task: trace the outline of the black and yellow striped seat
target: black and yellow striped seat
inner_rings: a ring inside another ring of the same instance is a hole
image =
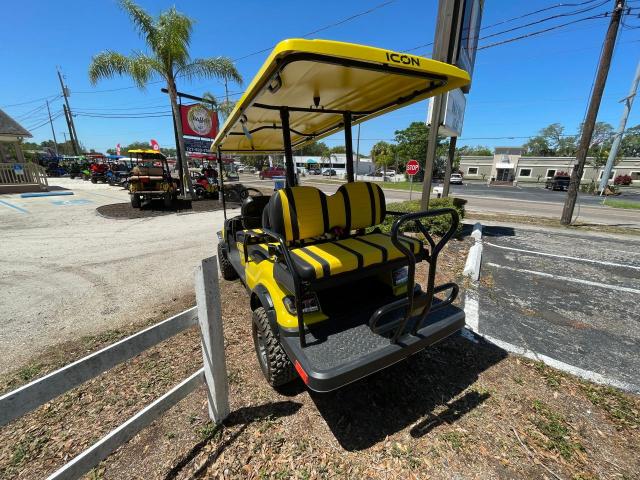
[[[291,253],[297,272],[303,280],[312,281],[376,265],[403,258],[402,252],[394,246],[389,235],[381,233],[370,234],[332,241],[328,241],[311,245],[292,248]],[[401,241],[419,257],[423,246],[419,240],[402,236]]]
[[[296,272],[302,280],[311,281],[323,279],[390,262],[399,263],[405,260],[403,253],[393,244],[389,235],[380,232],[364,234],[364,229],[382,223],[387,215],[384,194],[378,185],[367,182],[351,182],[341,186],[334,195],[326,195],[315,187],[303,186],[284,188],[274,194],[266,208],[262,224],[281,235],[288,244]],[[292,277],[283,262],[277,262],[274,273],[276,279],[289,286]],[[400,239],[418,258],[422,258],[423,248],[419,240],[404,236]]]

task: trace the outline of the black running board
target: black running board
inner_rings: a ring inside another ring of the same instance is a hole
[[[306,335],[306,347],[301,347],[299,337],[280,335],[280,342],[305,384],[312,390],[318,392],[329,392],[372,374],[404,359],[446,338],[462,329],[465,325],[465,312],[452,304],[428,315],[425,326],[419,329],[415,336],[408,333],[400,337],[396,343],[390,342],[389,338],[372,332],[365,323],[344,330],[322,331],[320,335],[314,335],[313,330]]]

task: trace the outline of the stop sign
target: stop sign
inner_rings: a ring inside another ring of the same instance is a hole
[[[419,172],[420,168],[418,161],[414,160],[411,160],[407,163],[406,168],[406,173],[411,176],[415,175]]]

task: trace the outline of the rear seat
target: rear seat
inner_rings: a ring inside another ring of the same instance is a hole
[[[289,187],[275,192],[267,206],[264,219],[272,230],[282,235],[288,244],[297,273],[303,280],[311,282],[396,260],[401,263],[405,257],[399,249],[394,246],[389,235],[377,232],[366,234],[362,230],[382,223],[386,215],[386,206],[382,190],[378,185],[367,182],[353,182],[342,185],[334,195],[327,196],[317,188],[308,186]],[[401,235],[401,240],[419,259],[423,258],[424,248],[419,240]],[[287,286],[291,284],[291,276],[283,262],[278,262],[275,266],[274,275],[277,280]]]

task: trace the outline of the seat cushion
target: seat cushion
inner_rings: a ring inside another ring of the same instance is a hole
[[[310,281],[337,275],[380,264],[389,261],[400,259],[404,256],[400,250],[394,246],[389,235],[381,233],[372,233],[370,234],[339,240],[298,247],[291,249],[292,258],[298,273],[303,280]],[[422,250],[422,244],[419,240],[403,236],[399,239],[408,246],[417,256]]]

